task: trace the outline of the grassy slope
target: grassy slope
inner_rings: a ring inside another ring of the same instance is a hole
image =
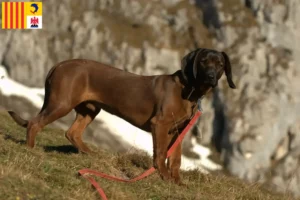
[[[151,158],[145,155],[138,155],[133,151],[123,154],[112,154],[109,152],[98,150],[95,156],[79,154],[72,148],[64,137],[63,131],[47,128],[37,136],[37,146],[33,149],[29,149],[24,145],[25,133],[25,129],[18,127],[3,111],[0,115],[0,199],[6,200],[31,199],[81,199],[99,199],[99,196],[86,180],[77,176],[77,170],[84,168],[91,168],[121,177],[132,177],[142,172],[151,166]],[[132,200],[139,199],[150,199],[154,200],[167,199],[238,199],[290,199],[292,198],[271,194],[261,189],[259,185],[255,184],[251,185],[246,184],[239,180],[221,175],[204,175],[196,171],[182,173],[183,181],[188,184],[188,188],[180,187],[171,183],[166,183],[160,180],[156,173],[145,179],[135,183],[127,184],[97,179],[104,189],[109,199],[128,199]]]

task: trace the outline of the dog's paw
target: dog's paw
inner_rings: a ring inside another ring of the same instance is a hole
[[[169,173],[160,173],[160,178],[161,176],[162,180],[167,181],[171,181],[172,179]]]
[[[91,150],[87,147],[80,147],[82,148],[78,148],[79,152],[82,154],[94,155],[97,153]]]
[[[176,181],[175,179],[175,184],[179,185],[177,186],[188,188],[188,185],[179,180],[180,181]]]

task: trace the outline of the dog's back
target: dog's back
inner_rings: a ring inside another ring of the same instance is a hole
[[[80,59],[75,59],[59,63],[50,71],[51,75],[47,77],[46,82],[49,82],[49,89],[55,98],[64,101],[69,99],[68,103],[73,105],[74,107],[78,104],[85,101],[93,101],[103,109],[110,113],[123,118],[133,124],[144,129],[142,126],[149,120],[153,111],[155,103],[155,96],[153,88],[155,83],[156,76],[141,76],[112,67],[95,61]]]

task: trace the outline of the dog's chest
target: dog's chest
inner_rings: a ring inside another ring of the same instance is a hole
[[[183,107],[180,112],[174,113],[172,113],[173,118],[173,122],[169,132],[171,134],[179,132],[180,133],[188,124],[192,118],[195,114],[197,110],[197,104],[192,104],[194,105],[190,105]]]

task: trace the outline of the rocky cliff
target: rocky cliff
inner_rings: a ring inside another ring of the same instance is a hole
[[[290,192],[299,196],[300,178],[299,160],[300,156],[300,104],[299,74],[300,68],[296,65],[300,63],[299,52],[300,27],[297,23],[300,19],[300,2],[296,0],[221,0],[217,1],[209,0],[163,0],[159,1],[133,0],[66,0],[59,3],[53,0],[43,2],[43,31],[0,31],[0,61],[6,68],[13,79],[31,87],[43,87],[44,79],[49,69],[57,62],[71,58],[87,58],[97,60],[131,72],[142,74],[153,74],[170,73],[180,68],[180,58],[190,50],[201,47],[223,50],[228,53],[232,61],[234,76],[238,89],[230,91],[225,80],[203,101],[204,113],[194,131],[199,143],[217,148],[224,167],[232,174],[248,181],[261,181],[281,192]],[[32,116],[38,110],[33,106],[24,106],[23,99],[2,95],[2,105],[8,109],[14,109],[28,116]],[[102,144],[114,147],[113,139],[108,137]],[[69,123],[69,118],[60,123]],[[94,133],[91,127],[89,132]]]

